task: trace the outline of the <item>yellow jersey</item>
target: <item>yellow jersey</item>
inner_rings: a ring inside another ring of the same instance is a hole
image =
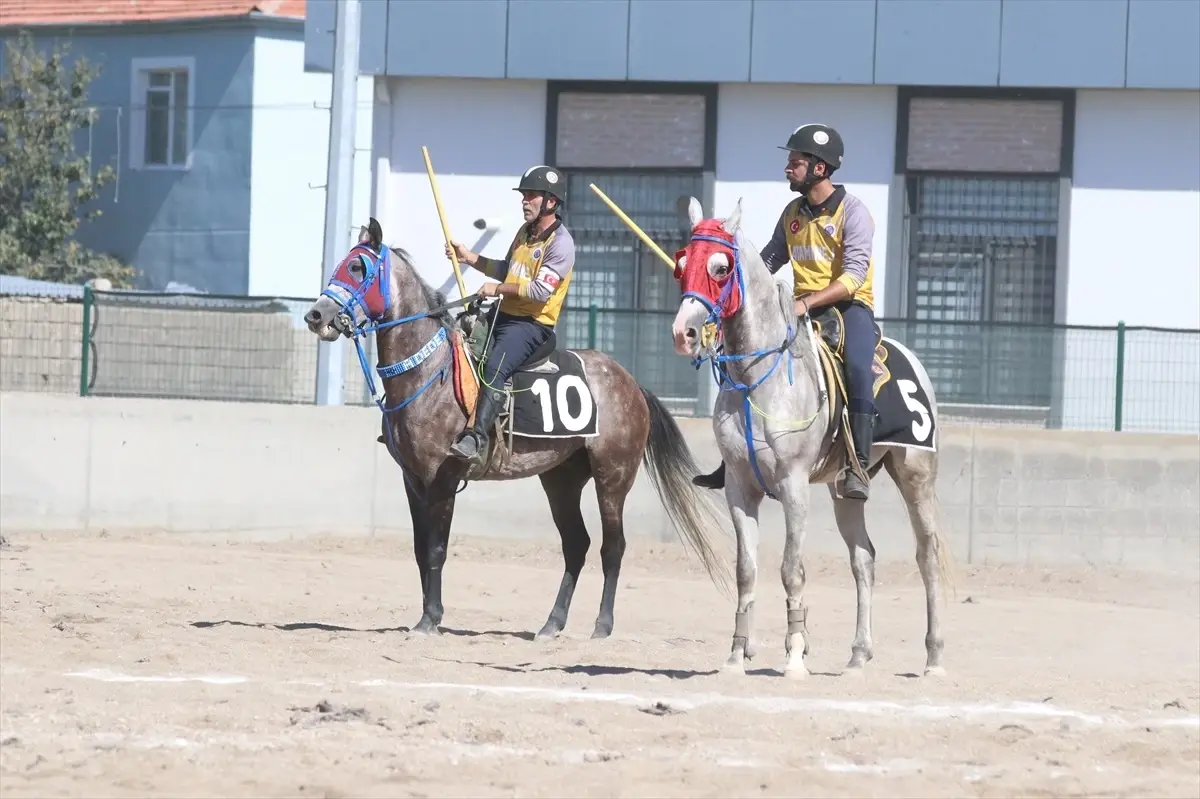
[[[575,255],[574,239],[558,219],[541,235],[532,235],[527,224],[518,231],[505,261],[480,257],[478,266],[486,274],[508,285],[518,286],[519,294],[503,296],[500,308],[503,313],[514,316],[528,317],[546,326],[555,327],[572,278]]]
[[[874,261],[872,250],[874,223],[869,211],[862,201],[846,192],[844,186],[837,186],[833,194],[819,206],[810,206],[805,197],[797,198],[787,206],[780,220],[794,276],[794,296],[798,299],[807,294],[822,290],[835,281],[841,282],[850,292],[852,298],[874,311],[873,279],[874,275]]]

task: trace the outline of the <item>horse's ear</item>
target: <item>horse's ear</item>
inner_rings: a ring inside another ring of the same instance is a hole
[[[382,246],[383,235],[381,225],[374,217],[370,217],[367,229],[370,245],[377,250]]]
[[[369,240],[369,234],[367,226],[360,226],[360,229],[358,239],[358,243],[367,243]]]
[[[703,219],[703,210],[699,201],[694,196],[689,198],[688,207],[688,212],[689,220],[693,228]]]
[[[734,234],[739,228],[742,215],[742,199],[740,196],[732,212],[724,221],[722,226],[727,231]]]

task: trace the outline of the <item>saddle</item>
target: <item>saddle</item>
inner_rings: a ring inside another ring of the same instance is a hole
[[[486,362],[490,347],[497,306],[493,306],[492,309],[480,315],[474,315],[469,312],[458,319],[458,328],[465,338],[465,344],[472,360],[481,368]],[[516,371],[552,374],[559,372],[557,366],[549,361],[557,347],[556,334],[552,331],[548,340],[534,351],[526,362]],[[510,392],[512,383],[511,378],[505,384],[505,390]]]
[[[857,458],[853,450],[852,436],[849,425],[848,396],[844,350],[844,320],[841,312],[835,307],[826,307],[810,318],[813,331],[817,336],[818,351],[823,373],[830,416],[840,421],[834,432],[834,442],[840,436],[845,445],[847,453],[847,463],[857,470]],[[873,322],[875,345],[871,368],[874,376],[872,387],[873,398],[877,398],[881,388],[891,377],[887,364],[888,352],[882,341],[882,330],[877,322]]]
[[[489,356],[497,305],[480,314],[477,309],[470,309],[460,317],[450,337],[453,350],[452,372],[455,397],[467,418],[465,428],[474,426],[481,381],[479,376]],[[505,402],[489,435],[488,453],[479,466],[471,470],[468,479],[477,479],[491,469],[499,453],[502,461],[506,463],[512,452],[514,407],[513,378],[509,377],[504,384]],[[516,373],[557,374],[559,367],[550,360],[557,348],[557,335],[552,331],[550,337],[533,352]]]

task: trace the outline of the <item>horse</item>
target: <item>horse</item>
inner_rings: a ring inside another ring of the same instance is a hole
[[[456,320],[449,309],[478,299],[473,295],[449,304],[420,277],[408,252],[384,244],[382,226],[373,217],[304,317],[310,331],[328,343],[345,336],[354,340],[364,375],[382,413],[382,441],[402,471],[413,529],[414,550],[423,596],[423,612],[412,632],[439,636],[443,613],[442,580],[459,483],[471,480],[508,481],[538,475],[560,537],[565,569],[553,607],[537,638],[554,637],[565,628],[572,598],[591,543],[580,508],[583,488],[594,478],[601,523],[602,596],[592,638],[606,638],[613,632],[616,589],[626,546],[623,508],[642,462],[683,543],[696,553],[718,588],[726,582],[725,566],[714,549],[714,540],[724,534],[716,505],[709,505],[690,482],[696,463],[676,422],[659,399],[610,356],[596,350],[566,350],[535,353],[512,380],[533,383],[491,432],[488,458],[480,465],[449,457],[449,447],[471,418],[479,381],[464,336],[464,324],[485,324],[469,311]],[[360,340],[373,332],[376,339],[383,396],[377,395]],[[510,435],[517,410],[539,423],[544,419],[552,424],[530,436]],[[511,428],[507,444],[502,434],[505,423]],[[576,434],[590,423],[590,435]]]
[[[754,610],[759,539],[758,512],[765,494],[781,502],[786,528],[780,575],[786,595],[785,677],[802,678],[809,674],[804,658],[809,654],[803,549],[811,483],[826,483],[833,498],[836,524],[847,546],[857,595],[856,630],[845,674],[860,675],[873,656],[872,621],[875,551],[866,527],[863,500],[840,498],[836,480],[849,461],[858,468],[846,431],[839,428],[840,374],[827,343],[815,332],[810,317],[796,318],[791,286],[774,277],[741,227],[741,198],[726,219],[705,219],[694,196],[687,205],[692,230],[687,247],[675,254],[682,297],[672,328],[678,354],[693,357],[695,366],[708,359],[721,389],[715,404],[712,427],[726,464],[725,497],[736,533],[738,597],[731,651],[722,669],[744,674],[746,661],[754,656]],[[930,378],[919,360],[898,342],[885,338],[877,327],[880,348],[892,359],[881,366],[878,347],[875,368],[878,405],[880,377],[888,368],[894,394],[885,399],[898,447],[876,437],[866,474],[869,480],[884,468],[900,490],[916,541],[916,559],[925,589],[927,623],[925,676],[943,676],[939,573],[946,578],[935,488],[938,465],[936,442],[937,407]]]

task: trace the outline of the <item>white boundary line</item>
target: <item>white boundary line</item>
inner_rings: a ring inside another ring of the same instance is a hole
[[[931,720],[978,721],[998,717],[1069,719],[1095,726],[1136,727],[1174,727],[1200,729],[1200,715],[1132,720],[1116,715],[1103,716],[1037,702],[935,704],[931,703],[910,703],[886,700],[846,700],[780,696],[772,697],[746,697],[712,693],[648,696],[638,694],[530,686],[432,682],[411,682],[372,679],[352,682],[348,684],[368,688],[397,689],[404,692],[424,691],[443,694],[451,692],[492,695],[498,697],[519,697],[555,702],[612,703],[647,707],[659,700],[679,709],[692,709],[713,705],[738,706],[765,713],[807,713],[820,712]],[[130,675],[103,669],[69,672],[63,676],[113,683],[171,683],[198,682],[216,685],[233,685],[264,681],[238,675],[200,675],[192,676]],[[290,680],[276,683],[327,686],[328,681]]]

